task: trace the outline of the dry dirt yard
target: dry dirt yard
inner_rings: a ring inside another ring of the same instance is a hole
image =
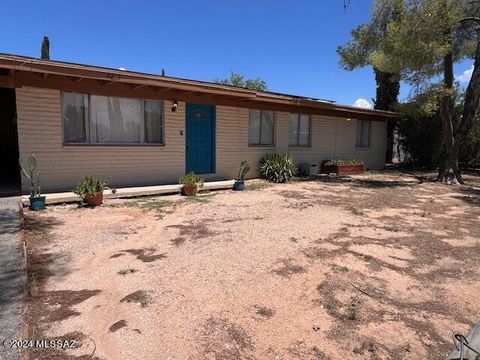
[[[342,179],[330,177],[273,185],[256,182],[245,192],[224,191],[208,193],[189,199],[173,196],[108,201],[99,208],[80,208],[75,205],[51,206],[41,213],[26,212],[26,232],[29,267],[29,299],[25,314],[25,337],[77,339],[80,348],[65,351],[43,350],[24,354],[26,358],[59,359],[95,358],[109,359],[444,359],[452,348],[451,334],[455,330],[465,332],[480,319],[480,178],[469,177],[470,186],[445,186],[406,175],[383,173]]]

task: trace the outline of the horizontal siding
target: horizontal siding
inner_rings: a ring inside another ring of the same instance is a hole
[[[356,148],[356,135],[357,121],[353,118],[350,122],[343,118],[316,116],[312,116],[312,120],[311,148],[290,148],[290,151],[293,155],[296,163],[307,162],[320,164],[323,160],[335,158],[336,159],[357,159],[362,160],[368,169],[380,169],[384,167],[385,161],[385,152],[386,130],[384,122],[371,122],[372,127],[371,132],[371,147],[364,149]]]
[[[62,128],[60,91],[54,90],[24,87],[16,90],[19,146],[21,157],[33,153],[39,157],[42,188],[47,191],[72,189],[84,175],[94,175],[103,177],[116,186],[145,185],[177,182],[179,177],[185,173],[185,104],[180,102],[176,112],[171,111],[172,101],[165,101],[165,146],[71,146],[62,144]],[[296,163],[307,162],[319,163],[323,160],[331,158],[362,159],[368,168],[376,169],[384,167],[385,141],[385,122],[372,122],[371,148],[367,149],[355,149],[356,129],[356,120],[348,121],[343,118],[312,116],[311,148],[289,148],[288,142],[289,120],[289,112],[275,112],[275,147],[249,147],[248,140],[249,109],[226,106],[216,106],[216,173],[205,177],[209,179],[218,178],[235,178],[240,162],[246,159],[251,165],[250,177],[257,177],[259,160],[267,153],[292,152]],[[25,182],[22,186],[26,191],[28,186]]]
[[[258,164],[260,159],[267,153],[271,153],[276,151],[276,147],[249,147],[248,142],[249,109],[244,108],[222,106],[216,106],[216,175],[220,178],[234,178],[237,174],[240,162],[245,159],[250,163],[251,169],[247,177],[258,177]]]
[[[145,185],[177,182],[179,176],[183,175],[185,165],[184,154],[185,144],[184,135],[179,135],[184,129],[185,108],[184,104],[180,103],[176,112],[171,111],[172,102],[166,101],[165,105],[165,146],[74,146],[62,144],[61,98],[58,90],[31,88],[25,87],[16,90],[19,144],[21,157],[33,152],[39,159],[42,189],[48,191],[72,189],[84,175],[100,176],[108,180],[113,186]],[[22,187],[24,191],[28,189],[28,184],[23,183]]]

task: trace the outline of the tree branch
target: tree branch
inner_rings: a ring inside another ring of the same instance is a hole
[[[480,17],[470,16],[471,17],[466,17],[459,20],[460,23],[463,23],[471,21],[474,22],[480,23]]]

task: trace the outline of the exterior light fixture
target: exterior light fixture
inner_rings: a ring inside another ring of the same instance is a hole
[[[349,122],[351,121],[351,118],[346,118],[346,121]]]
[[[173,111],[171,112],[175,112],[177,110],[178,106],[178,101],[176,100],[174,100],[173,105],[171,110]]]

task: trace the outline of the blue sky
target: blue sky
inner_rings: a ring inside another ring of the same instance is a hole
[[[260,77],[267,81],[269,90],[335,100],[344,104],[352,104],[359,98],[370,100],[375,94],[373,71],[369,68],[348,72],[338,66],[337,46],[348,41],[352,28],[368,20],[371,0],[352,0],[346,12],[343,7],[343,0],[308,1],[266,0],[152,1],[20,1],[2,2],[2,13],[6,14],[0,24],[0,52],[39,57],[43,34],[51,38],[51,59],[98,65],[159,74],[162,68],[166,69],[167,75],[208,81],[228,76],[231,70],[249,77]],[[455,67],[458,76],[471,67],[471,62],[464,62]],[[403,87],[402,97],[408,96],[408,89]]]

